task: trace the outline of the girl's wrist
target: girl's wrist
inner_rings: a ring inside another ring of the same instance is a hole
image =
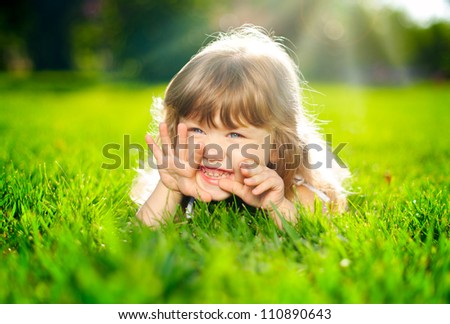
[[[270,208],[266,209],[271,217],[272,217],[279,227],[282,228],[282,223],[280,219],[280,216],[284,218],[287,221],[293,223],[297,222],[297,211],[295,207],[295,204],[286,198],[284,198],[282,202]]]
[[[161,190],[167,192],[167,199],[169,199],[177,203],[181,202],[183,195],[180,191],[173,189],[172,189],[168,187],[160,180],[157,185],[157,190],[159,186],[160,191]]]
[[[137,214],[138,218],[142,220],[145,224],[151,227],[158,227],[160,224],[165,222],[176,209],[176,206],[181,202],[182,198],[182,194],[172,190],[167,187],[160,180],[155,189],[151,195],[146,202],[142,205]]]

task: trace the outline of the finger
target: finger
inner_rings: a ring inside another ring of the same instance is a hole
[[[155,157],[159,165],[162,162],[163,158],[163,153],[160,148],[153,139],[151,135],[147,134],[145,137],[145,140],[148,145],[149,148]]]
[[[256,186],[268,180],[273,177],[279,177],[277,173],[273,170],[267,168],[261,172],[249,177],[244,179],[243,181],[246,185],[251,186]]]
[[[263,166],[256,163],[255,161],[251,160],[247,160],[245,161],[240,163],[239,166],[242,174],[247,177],[250,177],[257,174],[262,172],[266,167]]]
[[[160,123],[159,128],[161,139],[162,149],[162,153],[163,151],[164,155],[168,155],[173,152],[172,147],[172,143],[169,135],[167,123]]]
[[[227,179],[223,179],[219,181],[219,187],[223,190],[234,194],[242,198],[248,191],[248,187],[245,186],[245,185],[238,182]]]
[[[258,185],[254,188],[252,190],[252,194],[256,196],[258,196],[270,190],[275,190],[277,185],[277,184],[272,181],[268,180],[263,182]]]
[[[177,145],[179,145],[177,149],[179,158],[183,160],[187,160],[188,156],[187,135],[187,128],[186,124],[180,123],[177,128],[178,141]]]
[[[240,164],[240,169],[241,173],[244,177],[244,180],[243,180],[246,185],[255,186],[266,180],[266,179],[272,175],[271,172],[267,172],[269,171],[273,171],[262,165],[258,165],[254,163],[249,163],[245,162]]]

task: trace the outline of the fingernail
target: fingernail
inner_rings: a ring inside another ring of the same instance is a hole
[[[247,168],[251,165],[250,164],[245,162],[241,162],[239,165],[240,168]]]
[[[250,162],[241,162],[240,165],[240,167],[246,169],[250,169],[254,167],[254,163]]]

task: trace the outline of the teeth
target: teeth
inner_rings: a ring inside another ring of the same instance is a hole
[[[220,178],[225,178],[230,174],[227,172],[219,171],[215,170],[213,171],[209,171],[205,169],[202,169],[203,173],[209,177],[213,178],[222,179]]]

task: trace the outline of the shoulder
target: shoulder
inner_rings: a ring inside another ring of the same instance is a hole
[[[331,200],[324,192],[305,182],[303,178],[299,176],[295,176],[293,181],[294,187],[295,185],[296,195],[298,200],[302,205],[307,207],[311,210],[314,209],[316,197],[322,202],[325,207]]]
[[[315,197],[316,197],[315,193],[306,187],[302,185],[298,185],[300,186],[296,186],[296,193],[297,199],[301,204],[302,205],[312,210],[314,209]]]

